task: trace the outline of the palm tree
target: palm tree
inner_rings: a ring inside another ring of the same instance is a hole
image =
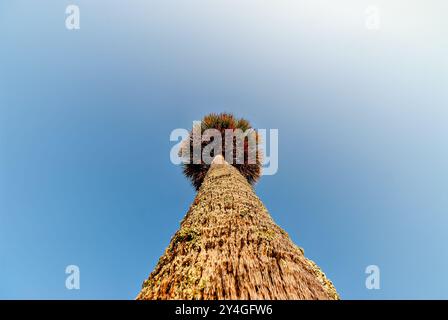
[[[340,299],[333,285],[315,263],[305,257],[303,250],[294,244],[284,230],[277,226],[264,206],[254,192],[252,185],[260,176],[261,153],[257,153],[255,166],[246,162],[238,166],[228,163],[222,155],[215,155],[213,162],[197,164],[188,163],[184,165],[184,172],[198,190],[196,197],[180,226],[155,268],[143,285],[137,299]],[[220,130],[240,128],[247,130],[252,126],[245,120],[236,118],[228,114],[213,114],[205,117],[201,124],[201,132],[210,127]],[[244,144],[244,153],[249,152],[248,146]],[[191,147],[192,139],[185,146]]]

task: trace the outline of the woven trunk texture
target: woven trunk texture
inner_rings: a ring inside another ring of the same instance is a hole
[[[287,233],[275,224],[268,212],[247,181],[233,166],[226,164],[213,164],[209,170],[203,183],[194,201],[157,265],[144,284],[136,299],[340,299],[331,281],[327,279],[317,265],[305,257],[302,249],[292,243]]]

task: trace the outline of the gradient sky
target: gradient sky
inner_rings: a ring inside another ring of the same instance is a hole
[[[448,5],[446,1],[348,0],[335,1],[237,0],[99,1],[40,1],[0,0],[0,299],[133,299],[165,249],[194,197],[194,190],[169,159],[171,129],[188,128],[208,112],[228,111],[249,119],[255,127],[279,129],[279,170],[276,175],[263,177],[255,189],[275,220],[334,283],[343,299],[448,298],[448,213]],[[65,28],[65,7],[70,4],[80,5],[81,30],[70,31]],[[65,289],[65,266],[77,264],[81,271],[81,290]],[[381,290],[365,289],[365,268],[373,263],[381,269]],[[366,8],[372,4],[380,8],[381,20],[379,31],[365,28]]]

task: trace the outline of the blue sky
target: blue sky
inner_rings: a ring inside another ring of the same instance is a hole
[[[343,299],[448,298],[447,253],[448,191],[448,45],[445,1],[319,1],[221,1],[126,1],[32,1],[0,1],[0,299],[133,299],[175,232],[194,197],[194,190],[169,159],[171,129],[191,127],[192,122],[211,112],[229,111],[250,120],[255,127],[279,129],[279,170],[276,175],[263,177],[255,189],[277,223],[305,250],[305,255],[318,263],[333,282]],[[81,12],[81,30],[70,31],[65,28],[65,6],[77,3]],[[364,269],[373,263],[381,269],[381,290],[366,290]],[[81,290],[65,289],[65,266],[77,264],[81,271]],[[380,9],[381,25],[377,31],[365,28],[366,8],[372,4]]]

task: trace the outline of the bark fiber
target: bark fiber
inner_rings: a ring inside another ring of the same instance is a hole
[[[176,233],[153,271],[144,283],[137,299],[340,299],[333,285],[315,263],[305,257],[302,249],[293,244],[286,232],[276,225],[249,183],[233,166],[226,164],[212,164],[192,205],[181,223],[180,229]]]

